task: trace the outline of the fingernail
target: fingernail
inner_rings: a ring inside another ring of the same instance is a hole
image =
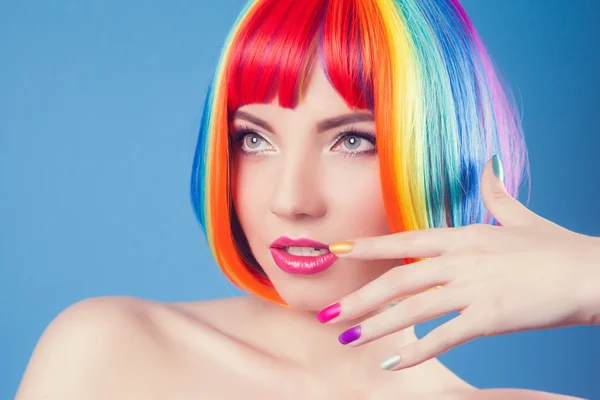
[[[340,242],[336,242],[329,245],[329,249],[331,253],[338,254],[344,254],[349,253],[352,249],[354,244],[350,241],[342,241]]]
[[[335,303],[331,305],[322,310],[318,313],[317,318],[321,323],[325,323],[339,316],[341,309],[340,303]]]
[[[394,355],[396,356],[391,356],[382,361],[380,365],[381,369],[386,370],[388,370],[395,367],[400,363],[401,359],[399,355]]]
[[[504,183],[504,176],[503,167],[500,159],[498,155],[496,153],[492,158],[492,163],[494,175],[500,180]]]
[[[361,337],[361,329],[360,325],[354,327],[349,329],[341,334],[338,339],[340,343],[345,345],[355,341],[356,340]]]
[[[437,285],[439,286],[432,287],[428,289],[427,290],[427,291],[439,289],[444,288],[444,286],[442,285]]]

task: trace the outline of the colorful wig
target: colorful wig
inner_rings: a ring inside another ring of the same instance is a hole
[[[313,64],[321,63],[332,85],[351,108],[371,109],[375,118],[382,191],[391,232],[439,227],[454,227],[477,223],[495,223],[484,206],[479,193],[479,181],[485,162],[497,153],[503,160],[507,190],[515,197],[528,171],[527,154],[513,98],[504,90],[480,39],[458,0],[252,0],[243,9],[225,43],[212,84],[207,94],[192,171],[191,186],[193,207],[217,262],[228,278],[239,288],[279,304],[285,304],[252,256],[233,207],[230,168],[229,116],[240,106],[251,103],[269,103],[277,96],[281,107],[294,108],[300,100]]]

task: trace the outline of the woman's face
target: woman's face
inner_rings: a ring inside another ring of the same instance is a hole
[[[325,244],[358,237],[383,235],[390,233],[382,199],[373,115],[367,110],[351,110],[328,81],[322,67],[317,67],[311,75],[302,100],[294,110],[278,107],[277,99],[271,104],[250,104],[239,108],[233,117],[231,131],[234,140],[233,177],[234,203],[242,227],[254,256],[266,273],[283,299],[292,307],[307,310],[318,310],[363,286],[395,265],[393,261],[368,261],[338,260],[324,270],[331,256],[313,249],[318,245],[302,248],[306,243],[276,243],[278,238],[309,239]]]

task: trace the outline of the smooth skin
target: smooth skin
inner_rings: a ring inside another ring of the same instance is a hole
[[[144,399],[194,400],[201,399],[345,399],[367,400],[390,399],[566,399],[570,397],[523,390],[477,390],[450,371],[434,357],[413,367],[391,372],[378,368],[382,359],[416,342],[417,338],[411,326],[357,347],[339,345],[337,338],[341,332],[389,309],[387,305],[375,310],[372,303],[356,301],[360,296],[347,297],[391,271],[399,271],[397,260],[372,260],[341,258],[328,270],[313,276],[290,275],[280,270],[269,255],[269,244],[279,236],[306,237],[325,243],[358,237],[385,237],[389,234],[379,183],[379,166],[375,148],[369,141],[339,136],[352,130],[375,135],[374,121],[354,122],[320,131],[321,121],[345,114],[366,111],[349,109],[318,66],[313,72],[302,101],[295,109],[282,109],[275,101],[271,104],[250,104],[241,108],[246,114],[235,116],[232,135],[250,127],[255,133],[238,140],[233,162],[235,206],[252,252],[290,308],[281,307],[253,296],[184,303],[161,303],[127,297],[109,297],[88,299],[67,308],[49,325],[36,346],[17,394],[17,400]],[[333,324],[322,324],[316,318],[318,311],[343,298],[343,319]],[[512,282],[529,282],[524,269]],[[359,319],[348,319],[350,309],[358,315],[370,310]],[[354,257],[362,251],[357,240]],[[399,277],[387,281],[399,286]],[[568,288],[561,287],[556,296]]]
[[[481,194],[487,208],[502,226],[495,226],[482,224],[459,228],[444,228],[405,232],[378,237],[362,238],[330,245],[339,257],[365,260],[380,259],[425,258],[419,262],[394,268],[340,301],[340,316],[325,322],[333,324],[343,320],[353,320],[390,302],[400,300],[394,308],[360,322],[360,337],[346,345],[359,346],[408,327],[454,312],[460,312],[459,316],[436,328],[422,339],[393,351],[386,363],[387,369],[394,370],[411,367],[476,338],[522,331],[581,325],[600,325],[600,239],[572,232],[533,213],[508,194],[502,182],[501,164],[489,161],[484,171],[481,183]]]
[[[103,297],[84,300],[63,311],[47,328],[36,347],[15,400],[145,400],[252,399],[329,400],[333,399],[372,400],[384,399],[445,400],[513,399],[518,400],[559,400],[576,398],[539,392],[511,389],[477,390],[462,381],[434,360],[409,369],[392,373],[372,367],[373,374],[366,379],[352,375],[353,368],[331,361],[316,367],[300,357],[294,357],[292,342],[283,347],[267,345],[262,334],[289,333],[290,328],[300,328],[310,320],[254,297],[243,297],[202,302],[166,304],[128,297]],[[289,326],[278,329],[278,324],[289,322]],[[335,338],[330,337],[330,346],[335,346]]]

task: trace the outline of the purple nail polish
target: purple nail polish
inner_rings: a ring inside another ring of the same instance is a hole
[[[361,337],[361,329],[360,325],[358,325],[354,327],[349,329],[341,334],[338,339],[340,343],[345,345],[355,341],[356,340]]]
[[[321,323],[325,323],[335,318],[339,315],[341,311],[341,307],[339,303],[335,303],[327,307],[318,313],[317,318]]]

